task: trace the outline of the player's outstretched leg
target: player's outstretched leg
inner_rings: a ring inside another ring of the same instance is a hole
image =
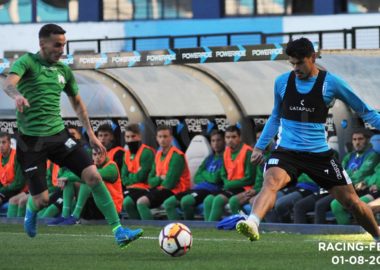
[[[261,220],[266,214],[269,210],[273,208],[276,200],[276,195],[279,190],[285,186],[290,182],[290,177],[285,170],[277,167],[271,167],[265,172],[263,187],[259,193],[256,197],[252,205],[251,213],[246,220],[239,221],[236,225],[237,232],[247,237],[250,241],[254,241],[259,240],[259,232],[258,228],[260,224]]]
[[[28,209],[27,208],[24,220],[24,230],[30,238],[31,237],[35,237],[37,233],[36,227],[37,219],[37,212],[34,212]]]
[[[123,248],[130,244],[132,241],[136,240],[143,235],[143,230],[141,229],[132,230],[128,228],[123,228],[120,223],[120,219],[116,210],[116,208],[111,196],[94,165],[86,167],[82,173],[82,178],[89,186],[93,195],[94,200],[97,207],[104,216],[110,226],[112,226],[115,239],[119,247]]]
[[[245,236],[251,241],[255,241],[259,240],[259,234],[258,227],[254,221],[248,220],[241,220],[236,224],[236,228],[237,232]]]
[[[121,225],[117,227],[113,229],[113,230],[115,237],[116,242],[119,246],[121,248],[126,248],[132,241],[136,240],[143,235],[143,231],[142,229],[138,229],[132,230],[127,228],[123,228]]]
[[[29,237],[35,237],[37,233],[37,214],[39,210],[35,203],[34,202],[32,197],[30,196],[28,199],[27,203],[27,207],[24,220],[24,230]],[[40,196],[43,197],[43,195]]]

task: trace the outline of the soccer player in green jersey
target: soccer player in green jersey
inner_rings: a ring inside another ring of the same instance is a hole
[[[17,141],[17,156],[29,185],[31,197],[28,201],[24,224],[24,229],[28,236],[36,237],[36,224],[37,212],[48,204],[49,199],[45,177],[46,173],[46,160],[49,159],[62,167],[66,167],[79,176],[88,184],[92,191],[95,202],[113,229],[116,241],[120,247],[124,247],[144,233],[141,229],[133,230],[122,227],[116,210],[109,193],[95,165],[82,146],[69,136],[60,114],[60,99],[62,91],[66,93],[74,110],[87,132],[91,146],[103,152],[107,151],[96,137],[90,124],[86,108],[78,92],[78,87],[71,69],[59,61],[64,51],[64,47],[66,43],[65,32],[60,26],[53,24],[46,24],[39,30],[39,39],[40,51],[35,54],[28,53],[19,58],[13,65],[4,84],[4,91],[15,100],[17,112],[17,122],[19,134]]]

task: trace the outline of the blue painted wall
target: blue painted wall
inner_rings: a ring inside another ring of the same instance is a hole
[[[216,19],[169,20],[151,21],[129,21],[125,22],[125,37],[167,36],[212,34],[219,33],[250,32],[262,32],[266,33],[283,32],[283,17],[261,17],[259,18],[238,18]],[[145,40],[138,41],[137,46],[138,50],[164,49],[169,46],[167,39]],[[202,46],[214,46],[222,44],[227,41],[225,37],[211,37],[202,39]],[[247,41],[242,39],[248,38],[248,44],[260,44],[260,39],[256,36],[251,36],[247,37],[242,36],[233,38],[232,43],[238,45],[241,43],[247,44]],[[187,48],[196,47],[196,39],[186,38],[177,42],[174,47],[179,48]],[[127,42],[125,46],[125,50],[131,50],[131,43]],[[281,38],[270,41],[272,42],[282,42]]]
[[[125,33],[127,37],[138,36],[178,35],[188,35],[197,34],[218,33],[241,32],[249,32],[260,31],[268,33],[278,32],[282,32],[282,17],[262,17],[258,18],[237,18],[215,19],[201,19],[183,20],[135,21],[129,21],[125,22]]]

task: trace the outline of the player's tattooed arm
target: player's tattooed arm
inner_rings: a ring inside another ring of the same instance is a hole
[[[106,153],[106,149],[102,144],[97,138],[94,133],[89,120],[88,113],[86,107],[81,98],[79,95],[75,95],[77,96],[69,96],[69,99],[71,103],[73,108],[86,131],[88,135],[91,146],[98,149],[102,152]]]
[[[92,132],[92,129],[88,116],[87,110],[80,96],[78,95],[77,95],[73,97],[70,96],[69,99],[71,103],[73,108],[84,127],[87,131],[91,130]]]
[[[16,86],[20,79],[20,78],[18,75],[14,74],[9,74],[6,79],[4,83],[4,90],[8,96],[9,96],[14,99],[15,99],[16,96],[21,95]]]
[[[6,94],[10,97],[15,100],[16,109],[20,112],[24,112],[24,107],[30,107],[28,100],[24,97],[22,95],[17,89],[17,83],[19,82],[20,78],[18,75],[14,74],[9,74],[6,79],[4,83],[4,87],[3,87]]]
[[[8,96],[9,96],[14,99],[16,96],[21,95],[15,86],[8,84],[10,85],[5,85],[4,90]]]

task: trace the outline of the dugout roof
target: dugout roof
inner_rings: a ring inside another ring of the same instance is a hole
[[[365,55],[361,56],[357,55],[335,54],[322,54],[322,59],[317,60],[317,63],[331,72],[339,76],[344,80],[348,82],[361,99],[362,99],[373,108],[379,111],[380,109],[380,93],[379,89],[380,83],[380,55]]]

